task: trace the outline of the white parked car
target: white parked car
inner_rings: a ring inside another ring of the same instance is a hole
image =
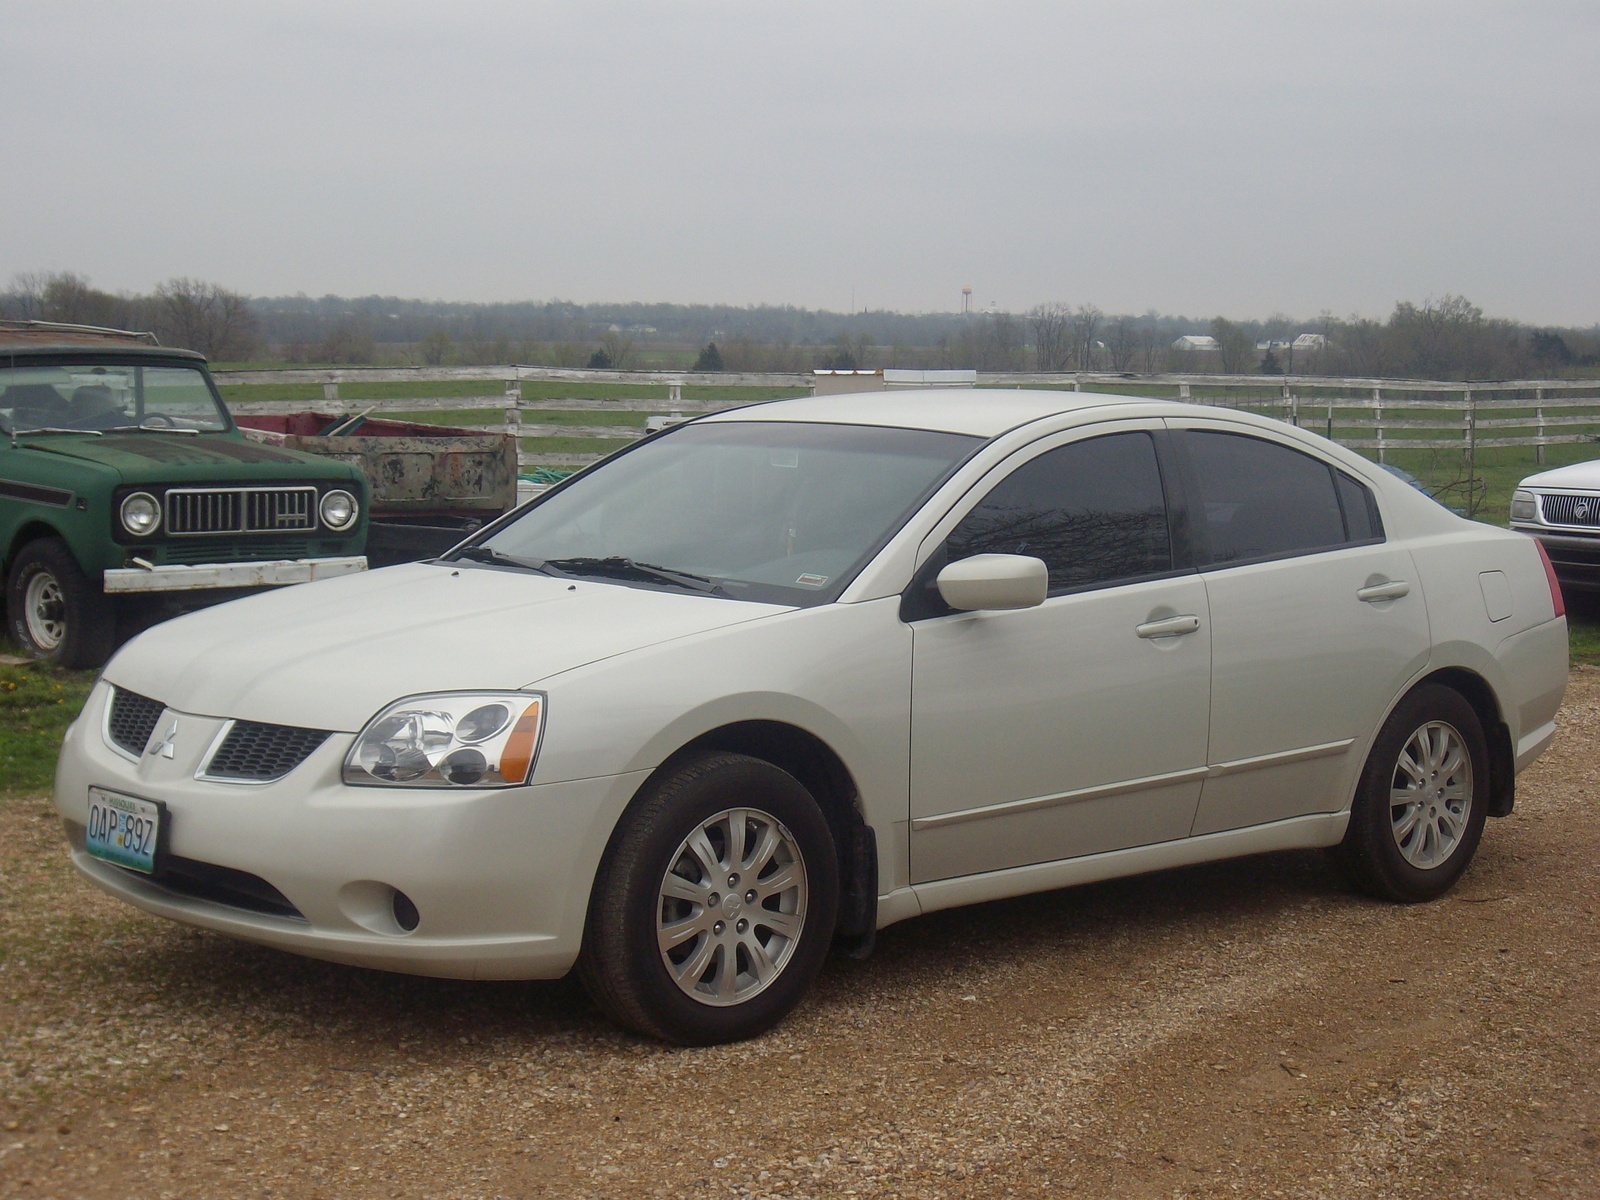
[[[1600,593],[1600,459],[1553,469],[1525,478],[1514,491],[1510,512],[1512,528],[1533,535],[1543,545],[1562,586],[1573,591]]]
[[[1515,775],[1549,744],[1567,676],[1567,631],[1558,591],[1534,539],[1462,520],[1367,461],[1299,428],[1243,414],[1147,400],[1040,392],[934,391],[796,399],[707,416],[644,440],[493,524],[445,558],[264,595],[184,617],[139,636],[109,664],[63,746],[55,791],[76,867],[98,886],[152,913],[322,959],[444,977],[551,978],[576,967],[601,1007],[627,1026],[674,1042],[709,1043],[758,1034],[798,1003],[832,944],[865,953],[876,929],[930,910],[1260,851],[1330,846],[1370,892],[1408,902],[1439,896],[1467,869],[1488,817],[1511,812]]]

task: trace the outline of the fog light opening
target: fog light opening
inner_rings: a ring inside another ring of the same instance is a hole
[[[418,927],[420,920],[420,915],[414,902],[403,892],[396,890],[393,895],[392,906],[393,915],[396,922],[402,930],[408,933],[413,931]]]

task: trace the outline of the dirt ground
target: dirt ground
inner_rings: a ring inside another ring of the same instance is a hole
[[[1454,893],[1431,906],[1395,907],[1350,895],[1317,853],[1268,856],[933,915],[885,930],[872,960],[830,962],[811,998],[776,1033],[738,1047],[670,1049],[615,1031],[572,983],[472,984],[407,978],[319,964],[146,917],[103,896],[73,876],[46,801],[11,801],[0,814],[0,1197],[862,1196],[1289,1197],[1600,1196],[1600,951],[1596,945],[1600,824],[1600,669],[1575,669],[1556,748],[1522,779],[1516,815],[1490,824],[1477,861]]]

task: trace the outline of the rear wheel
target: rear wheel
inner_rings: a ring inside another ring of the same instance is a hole
[[[1477,714],[1459,693],[1439,685],[1425,685],[1403,699],[1380,732],[1365,767],[1339,857],[1356,884],[1371,895],[1404,902],[1428,901],[1446,892],[1467,868],[1479,844],[1486,818],[1489,775],[1486,741]]]
[[[110,600],[80,569],[65,542],[57,537],[35,539],[18,552],[8,576],[6,593],[8,628],[14,640],[31,656],[67,668],[93,668],[104,664],[115,644],[115,618]]]
[[[719,753],[691,763],[634,801],[598,872],[579,967],[580,977],[598,1004],[616,1021],[645,1034],[684,1044],[710,1044],[746,1039],[770,1028],[797,1004],[820,968],[831,939],[838,905],[838,865],[828,823],[807,790],[788,774],[758,759]]]

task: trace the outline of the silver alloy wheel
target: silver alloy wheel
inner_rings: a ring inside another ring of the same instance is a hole
[[[24,596],[24,614],[29,638],[39,650],[48,653],[57,649],[66,636],[67,626],[65,617],[66,599],[60,581],[50,571],[39,571],[29,579]]]
[[[1466,832],[1473,801],[1472,755],[1459,730],[1444,721],[1432,721],[1415,730],[1400,751],[1391,783],[1390,810],[1392,835],[1404,860],[1421,871],[1438,867],[1452,856]]]
[[[735,808],[716,813],[682,840],[659,887],[658,943],[662,959],[678,987],[696,1001],[721,1008],[747,1001],[770,985],[788,964],[805,925],[808,898],[807,872],[800,848],[793,834],[770,814],[751,808]]]

